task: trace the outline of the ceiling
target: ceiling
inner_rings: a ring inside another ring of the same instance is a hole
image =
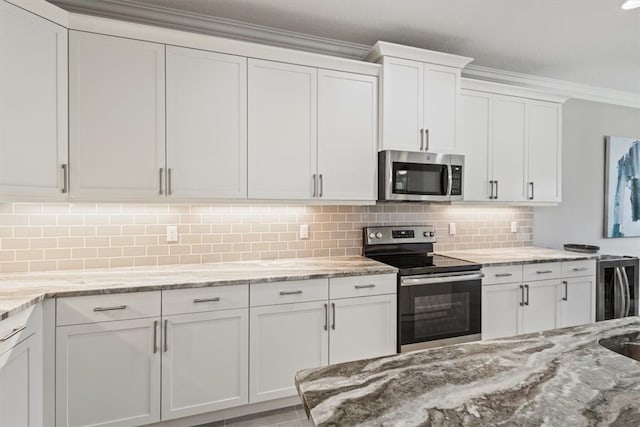
[[[159,6],[356,43],[370,45],[381,40],[474,57],[474,65],[489,67],[631,92],[640,94],[640,9],[625,12],[619,8],[622,0],[326,0],[126,0],[131,3]]]

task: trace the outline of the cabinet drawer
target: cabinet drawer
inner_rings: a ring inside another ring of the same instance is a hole
[[[40,329],[41,319],[41,305],[37,304],[19,312],[0,322],[0,354],[4,353],[19,343],[35,333]]]
[[[565,278],[585,276],[592,276],[596,274],[596,260],[580,260],[578,261],[571,261],[562,263],[562,277]]]
[[[485,276],[482,280],[482,285],[488,285],[512,283],[517,283],[522,281],[522,265],[509,265],[507,266],[483,267],[482,270]]]
[[[61,298],[57,299],[56,320],[57,326],[120,320],[124,320],[160,316],[161,311],[161,291],[126,293],[104,295]]]
[[[249,301],[249,284],[240,285],[220,286],[180,289],[163,291],[162,296],[162,315],[168,315],[212,311],[230,309],[244,308],[248,307]]]
[[[311,279],[309,280],[301,280],[265,283],[259,283],[251,284],[250,291],[250,306],[257,306],[272,305],[304,302],[309,301],[328,300],[328,279]]]
[[[375,275],[357,276],[333,278],[329,279],[330,298],[344,298],[397,293],[397,274],[386,274],[384,275]]]
[[[561,264],[560,262],[551,262],[549,263],[545,263],[525,264],[523,267],[523,282],[531,281],[542,280],[556,279],[561,278],[562,273]]]

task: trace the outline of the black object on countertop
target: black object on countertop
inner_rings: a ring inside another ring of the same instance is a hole
[[[590,253],[594,254],[599,252],[600,248],[599,246],[583,244],[565,244],[564,247],[565,250],[568,251],[583,253]]]

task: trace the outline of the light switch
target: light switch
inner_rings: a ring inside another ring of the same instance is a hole
[[[449,235],[456,235],[456,224],[454,223],[449,223]]]
[[[301,224],[300,227],[300,239],[308,239],[309,237],[309,225],[307,224]]]

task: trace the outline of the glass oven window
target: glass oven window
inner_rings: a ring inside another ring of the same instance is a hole
[[[392,181],[393,192],[397,194],[438,195],[446,195],[447,177],[447,165],[407,163],[393,162]]]

